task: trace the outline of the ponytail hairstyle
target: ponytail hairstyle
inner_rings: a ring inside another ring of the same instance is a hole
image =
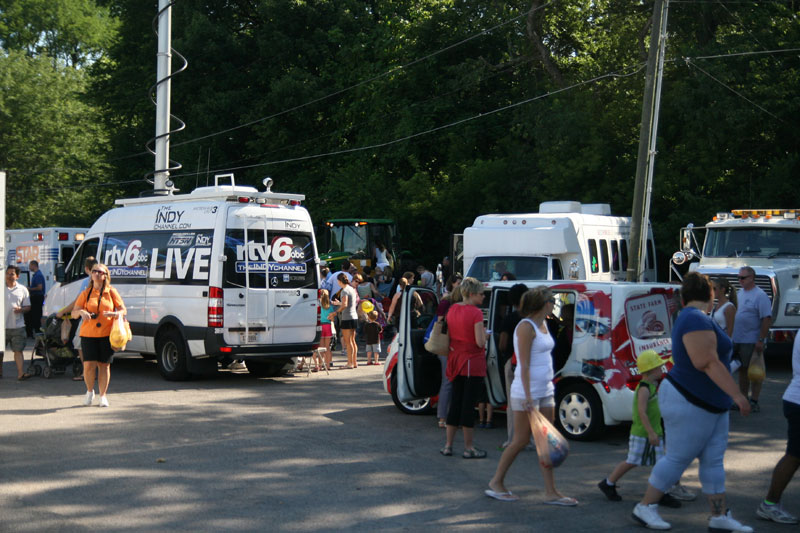
[[[720,288],[727,298],[733,303],[734,307],[738,307],[736,291],[734,290],[732,286],[727,279],[722,277],[718,277],[713,280],[714,285]]]
[[[331,306],[331,304],[328,290],[324,289],[320,289],[320,304],[322,309],[329,309]]]

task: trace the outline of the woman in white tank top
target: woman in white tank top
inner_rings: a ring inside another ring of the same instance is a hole
[[[555,343],[547,328],[545,317],[554,310],[555,299],[549,288],[541,286],[524,293],[520,306],[520,314],[523,318],[514,331],[514,345],[518,363],[511,388],[509,403],[513,414],[514,433],[512,441],[502,454],[496,472],[485,493],[489,497],[503,501],[512,501],[519,498],[506,489],[504,482],[505,475],[516,457],[528,444],[531,431],[529,412],[536,410],[553,422],[555,410],[552,358],[551,353]],[[545,504],[568,506],[577,506],[577,500],[563,495],[555,488],[553,468],[540,465],[545,485]]]
[[[736,293],[725,278],[716,278],[713,280],[714,296],[717,301],[717,305],[712,313],[713,320],[731,337],[732,335],[736,313]]]

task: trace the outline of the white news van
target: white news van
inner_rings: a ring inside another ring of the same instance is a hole
[[[45,228],[35,228],[6,230],[6,265],[17,265],[20,269],[20,283],[29,287],[30,275],[28,266],[30,261],[36,260],[45,279],[46,290],[50,288],[56,280],[55,275],[58,264],[63,265],[69,262],[75,251],[84,238],[88,228],[72,228],[49,227]]]
[[[84,275],[84,259],[93,255],[109,267],[112,283],[125,301],[133,337],[126,350],[156,357],[160,374],[168,380],[187,379],[190,375],[215,372],[218,363],[242,358],[250,372],[262,376],[278,375],[294,356],[309,354],[318,344],[318,277],[319,261],[310,215],[301,205],[304,195],[262,192],[252,187],[230,185],[219,185],[219,175],[213,187],[201,187],[188,194],[117,200],[119,207],[106,212],[94,223],[63,275],[62,282],[49,292],[45,312],[52,313],[76,299]]]
[[[538,213],[526,214],[490,214],[477,217],[471,227],[465,229],[463,237],[464,272],[484,282],[500,280],[503,273],[512,272],[518,280],[545,280],[576,279],[596,281],[621,281],[626,279],[631,218],[610,215],[610,204],[583,204],[573,201],[541,202]],[[656,281],[655,251],[653,243],[652,230],[649,226],[644,281]]]

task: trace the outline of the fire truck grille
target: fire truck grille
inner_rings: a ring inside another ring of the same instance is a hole
[[[765,292],[772,303],[773,297],[773,286],[769,276],[761,275],[757,275],[755,278],[755,284]],[[723,278],[727,280],[731,286],[737,290],[741,288],[737,274],[708,274],[712,278]]]

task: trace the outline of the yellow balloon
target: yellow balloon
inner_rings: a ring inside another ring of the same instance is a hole
[[[361,305],[362,311],[367,314],[368,314],[374,310],[374,306],[371,301],[367,300],[366,300],[361,303]]]

